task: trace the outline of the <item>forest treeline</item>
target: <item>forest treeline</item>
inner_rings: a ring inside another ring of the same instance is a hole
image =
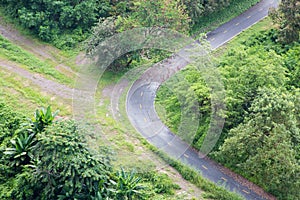
[[[172,1],[164,0],[88,0],[81,1],[65,0],[56,1],[48,0],[43,1],[35,0],[26,1],[14,0],[0,0],[0,4],[6,14],[15,19],[25,28],[29,30],[43,40],[52,43],[61,48],[68,47],[74,47],[77,43],[86,39],[91,34],[91,28],[95,26],[98,22],[110,17],[116,19],[115,23],[121,26],[117,31],[122,31],[127,28],[132,28],[138,26],[162,26],[184,32],[188,33],[191,27],[197,23],[201,17],[207,15],[220,9],[224,9],[232,4],[238,4],[242,5],[243,1],[249,4],[249,0],[210,0],[206,1],[202,0],[176,0]],[[258,2],[258,0],[250,0],[251,4]]]

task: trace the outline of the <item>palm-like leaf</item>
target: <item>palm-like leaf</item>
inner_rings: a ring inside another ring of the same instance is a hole
[[[32,134],[28,135],[28,132],[25,132],[21,133],[19,137],[18,136],[15,140],[11,140],[12,148],[6,148],[4,154],[9,155],[10,155],[13,161],[12,164],[18,166],[22,164],[29,164],[31,157],[31,152],[30,152],[34,145],[34,134]]]
[[[132,199],[135,197],[141,196],[143,193],[143,191],[145,188],[140,182],[142,179],[136,175],[135,171],[127,172],[122,168],[121,169],[121,170],[116,173],[116,183],[115,181],[111,181],[112,184],[115,185],[115,189],[111,190],[112,192],[116,194],[118,200],[119,199]]]
[[[45,109],[45,108],[38,109],[36,110],[34,120],[33,118],[32,122],[35,132],[42,132],[47,126],[52,124],[59,111],[58,110],[53,113],[52,112],[51,106],[48,106],[46,110]]]

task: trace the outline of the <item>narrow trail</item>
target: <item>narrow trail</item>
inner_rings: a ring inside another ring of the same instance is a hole
[[[42,60],[49,60],[57,64],[56,69],[67,76],[76,77],[78,74],[75,72],[68,66],[63,63],[67,60],[67,58],[60,56],[57,49],[46,44],[42,44],[37,42],[33,39],[27,37],[23,35],[16,29],[12,25],[8,24],[0,17],[0,32],[1,36],[8,40],[12,43],[19,46],[33,55]],[[21,67],[18,64],[8,60],[0,59],[0,69],[2,68],[10,71],[26,79],[30,80],[33,84],[37,85],[40,89],[51,94],[62,98],[67,100],[73,98],[73,95],[76,89],[67,86],[46,78],[41,74],[32,72]],[[84,57],[81,55],[75,60],[78,62],[82,61]]]
[[[75,72],[68,66],[64,64],[65,58],[64,58],[58,54],[58,50],[48,45],[38,43],[32,39],[27,38],[27,37],[20,34],[18,30],[17,30],[9,24],[7,24],[0,16],[0,34],[5,38],[11,42],[19,46],[43,60],[49,60],[53,61],[57,64],[56,69],[63,73],[67,75],[76,75],[76,72]]]
[[[8,70],[18,75],[31,81],[32,83],[36,85],[42,90],[58,96],[65,99],[71,99],[74,89],[68,87],[64,85],[51,80],[45,79],[42,75],[28,71],[18,66],[14,63],[7,61],[0,60],[0,68],[3,68]]]

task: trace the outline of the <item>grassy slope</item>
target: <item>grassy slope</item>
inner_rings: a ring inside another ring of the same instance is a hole
[[[16,110],[27,116],[32,116],[34,110],[38,107],[42,106],[46,107],[50,104],[54,110],[59,109],[62,116],[71,117],[72,113],[71,102],[68,100],[64,100],[56,96],[49,94],[45,91],[41,91],[38,86],[35,85],[30,81],[20,76],[1,67],[1,63],[0,64],[0,100],[3,100]],[[118,150],[122,150],[123,154],[116,155],[115,167],[124,166],[127,168],[136,168],[140,170],[152,170],[157,171],[157,169],[166,166],[165,162],[152,153],[141,145],[143,147],[138,147],[140,142],[138,137],[129,138],[124,134],[124,130],[111,118],[106,116],[108,109],[109,100],[105,100],[105,106],[98,110],[98,114],[95,116],[96,120],[103,125],[103,130],[110,136],[109,140],[111,144],[113,144],[112,148],[118,152]],[[0,36],[1,44],[7,47],[6,49],[0,49],[0,61],[3,62],[8,62],[21,67],[33,73],[37,73],[49,79],[62,83],[71,84],[73,80],[61,73],[51,65],[46,64],[51,63],[58,64],[53,60],[49,60],[45,61],[37,56],[23,49],[24,48],[8,41]],[[182,179],[178,173],[170,167],[166,167],[166,172],[176,184],[182,184]],[[163,194],[154,196],[157,199],[173,199],[184,198],[184,195]],[[104,140],[96,135],[95,137],[99,139],[96,143],[94,139],[90,138],[89,143],[95,148],[102,144],[108,145]],[[120,78],[107,73],[103,79],[106,85],[112,84],[114,80]],[[196,187],[186,181],[186,185],[185,189],[201,193]],[[38,63],[42,68],[36,69],[31,69],[31,65],[35,66]],[[50,74],[43,70],[51,70]],[[41,44],[38,40],[36,44]]]
[[[58,63],[54,62],[50,60],[42,60],[40,59],[35,55],[31,53],[12,43],[0,35],[0,59],[2,60],[6,60],[14,62],[25,69],[30,71],[45,75],[45,77],[49,78],[53,80],[56,80],[61,83],[70,85],[73,81],[71,78],[67,77],[62,73],[56,70],[55,67]]]
[[[35,45],[42,47],[46,50],[52,48],[49,44],[46,44],[31,36],[29,31],[15,25],[11,19],[4,15],[1,6],[0,9],[0,16],[1,20],[0,23],[9,27],[8,30],[12,33],[16,32],[16,39],[19,33],[24,38],[30,40],[31,45],[28,49],[26,45],[27,40],[22,46],[12,42],[0,35],[0,99],[4,100],[17,110],[23,112],[29,116],[31,116],[34,109],[40,106],[46,106],[50,104],[56,109],[61,110],[60,115],[69,116],[71,115],[71,102],[54,96],[40,89],[30,81],[1,67],[1,63],[8,63],[26,70],[33,74],[44,77],[48,79],[71,87],[73,84],[75,76],[68,71],[59,66],[62,64],[76,70],[75,65],[75,56],[78,50],[68,51],[63,51],[53,48],[53,51],[46,52],[55,59],[50,59],[30,50]],[[18,43],[22,43],[22,41],[18,41]]]
[[[36,85],[34,85],[29,81],[13,73],[6,70],[1,69],[1,65],[0,66],[0,75],[1,79],[0,80],[0,99],[6,101],[12,107],[16,109],[29,116],[31,116],[33,112],[37,107],[41,106],[45,107],[52,104],[53,109],[57,109],[61,110],[60,115],[71,115],[71,107],[62,100],[56,97],[50,95],[45,92],[41,91]]]

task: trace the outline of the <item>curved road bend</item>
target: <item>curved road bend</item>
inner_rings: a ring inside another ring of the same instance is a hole
[[[170,131],[160,120],[155,110],[154,103],[156,92],[160,84],[161,84],[189,63],[176,54],[170,58],[162,62],[155,65],[144,73],[132,86],[129,91],[127,97],[127,114],[132,124],[149,142],[165,152],[169,155],[193,167],[201,173],[206,178],[216,183],[226,184],[226,187],[230,190],[236,192],[245,198],[251,200],[276,199],[257,186],[238,175],[223,167],[206,157],[201,159],[197,152]],[[207,40],[210,42],[213,49],[218,48],[243,31],[267,16],[269,8],[278,6],[278,2],[274,0],[263,0],[251,8],[247,11],[216,29],[207,34]]]

